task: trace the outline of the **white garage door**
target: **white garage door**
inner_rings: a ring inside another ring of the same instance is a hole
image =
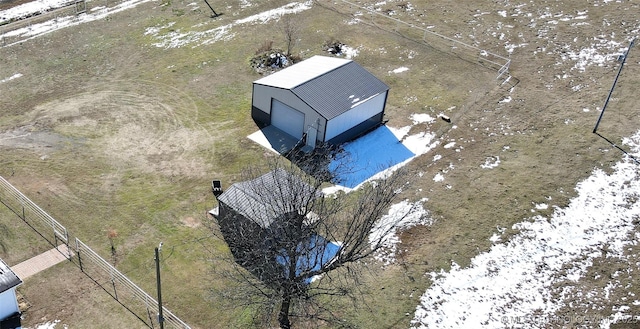
[[[271,124],[276,127],[297,139],[302,138],[304,127],[304,121],[305,117],[303,113],[277,100],[273,99],[271,115]]]

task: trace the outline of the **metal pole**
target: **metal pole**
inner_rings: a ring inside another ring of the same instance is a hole
[[[82,272],[84,272],[84,270],[81,257],[81,252],[78,238],[76,238],[76,248],[78,259],[79,266]]]
[[[621,65],[620,66],[609,93],[606,99],[601,112],[595,126],[592,133],[596,133],[598,127],[602,118],[609,101],[616,85],[619,77],[624,66],[625,62],[630,50],[634,44],[635,38],[630,42],[630,44],[628,48],[623,56]]]
[[[156,267],[157,283],[157,287],[158,309],[158,320],[160,327],[160,329],[164,329],[163,322],[164,322],[163,313],[162,301],[161,292],[161,286],[160,267],[159,252],[159,248],[161,248],[162,244],[161,242],[160,246],[155,248],[155,259]]]
[[[214,15],[213,17],[217,17],[218,15],[211,5],[209,3],[207,0],[204,0],[205,2],[212,11]]]

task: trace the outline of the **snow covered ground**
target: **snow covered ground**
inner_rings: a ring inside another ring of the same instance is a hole
[[[629,305],[640,305],[640,298],[630,295],[627,303],[608,310],[600,309],[594,304],[587,304],[593,310],[602,310],[611,317],[600,317],[587,314],[558,315],[557,310],[574,307],[569,300],[577,296],[586,302],[595,296],[608,296],[613,289],[624,289],[615,273],[602,293],[584,293],[573,288],[573,284],[584,278],[589,268],[596,259],[604,257],[618,259],[627,264],[624,252],[632,245],[636,245],[639,237],[634,224],[640,216],[640,206],[637,202],[640,192],[640,179],[637,164],[629,159],[621,159],[610,174],[596,168],[589,177],[576,185],[577,195],[566,208],[553,207],[554,213],[548,217],[537,215],[513,226],[519,233],[505,241],[500,237],[505,228],[498,228],[491,240],[494,244],[490,250],[473,258],[470,266],[463,268],[453,262],[450,270],[427,273],[434,284],[422,295],[420,304],[416,309],[411,325],[417,328],[533,328],[562,327],[607,328],[614,323],[640,323],[640,316],[628,313]],[[556,76],[556,80],[564,80],[584,72],[591,66],[601,66],[613,63],[617,57],[625,51],[625,42],[615,42],[613,34],[596,36],[589,47],[576,49],[580,42],[557,45],[563,49],[533,48],[535,53],[558,57],[557,66],[571,65],[570,70]],[[554,12],[549,8],[532,8],[530,3],[505,2],[507,10],[498,12],[499,16],[514,18],[523,17],[537,33],[538,38],[545,39],[557,29],[559,22],[573,27],[589,24],[587,11],[570,14]],[[507,51],[527,47],[529,43],[514,43],[520,36],[507,36],[514,26],[497,24],[487,31],[503,42]],[[635,155],[640,151],[640,134],[626,140],[627,145]],[[500,156],[488,157],[481,168],[490,169],[500,166]],[[532,212],[550,207],[548,203],[533,205]],[[498,102],[498,106],[504,106],[512,100],[510,96]],[[628,42],[639,31],[637,25],[630,36],[626,37]],[[433,180],[444,181],[445,177],[439,174]],[[443,147],[455,147],[453,141]],[[607,246],[607,253],[603,253],[603,246]],[[580,85],[572,89],[579,92]],[[550,83],[547,88],[555,87]]]
[[[615,164],[613,173],[608,174],[597,168],[590,177],[579,183],[576,187],[578,194],[566,208],[557,208],[550,217],[537,216],[513,226],[521,232],[501,244],[498,231],[492,240],[497,243],[487,252],[474,257],[469,267],[461,268],[453,262],[451,270],[429,273],[434,284],[421,296],[421,304],[417,307],[413,321],[414,327],[427,328],[456,328],[481,326],[487,328],[517,327],[522,328],[539,328],[565,319],[555,317],[554,313],[565,305],[565,300],[551,297],[554,284],[564,281],[577,281],[583,277],[594,258],[603,257],[602,245],[610,246],[607,257],[622,258],[626,246],[637,243],[638,235],[634,233],[635,221],[640,217],[640,204],[634,201],[640,196],[640,180],[637,163],[627,160]],[[605,329],[611,323],[630,316],[623,312],[610,318],[598,319],[597,325]],[[634,149],[637,153],[640,149],[640,134],[635,139]],[[575,318],[571,322],[584,324],[585,319]],[[640,300],[631,300],[637,304]]]
[[[391,264],[395,262],[398,250],[397,249],[401,241],[397,233],[418,225],[431,225],[434,221],[429,215],[428,211],[424,209],[422,204],[428,200],[425,198],[414,203],[409,202],[405,200],[390,207],[388,214],[382,217],[372,231],[369,238],[372,244],[383,241],[383,248],[379,249],[374,257],[385,265]],[[380,235],[385,234],[385,236]]]
[[[36,15],[42,13],[50,11],[63,6],[69,2],[69,0],[39,0],[37,1],[33,1],[1,11],[0,12],[0,24],[10,21],[24,18]]]
[[[191,29],[187,31],[178,30],[162,33],[172,26],[173,22],[164,25],[148,28],[145,34],[154,36],[159,41],[153,44],[161,48],[178,48],[188,46],[194,47],[221,41],[228,41],[234,37],[233,29],[239,25],[248,24],[264,24],[278,19],[283,15],[290,14],[294,14],[311,8],[311,2],[305,2],[303,3],[293,2],[283,6],[250,16],[236,20],[234,22],[224,25],[202,30],[201,26],[195,26]]]
[[[7,38],[18,41],[6,43],[0,42],[0,46],[7,47],[50,33],[57,30],[101,19],[118,12],[132,8],[142,3],[148,2],[153,0],[126,0],[112,7],[97,7],[84,14],[59,17],[40,23],[32,24],[25,27],[13,30],[0,34],[0,40]],[[70,1],[66,0],[43,0],[29,2],[0,12],[0,25],[12,19],[17,19],[43,13],[61,7]]]
[[[56,326],[62,321],[58,320],[56,320],[54,321],[46,322],[38,325],[33,328],[34,329],[51,329],[60,328]],[[69,326],[63,323],[61,328],[66,329],[70,327]],[[26,327],[22,327],[25,329],[31,329],[27,327]]]

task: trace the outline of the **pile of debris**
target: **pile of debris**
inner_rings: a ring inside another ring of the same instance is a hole
[[[334,55],[339,56],[343,55],[344,49],[342,48],[346,46],[346,45],[338,41],[332,40],[330,41],[329,41],[323,45],[323,50],[328,52]]]
[[[292,56],[287,56],[284,52],[274,49],[267,52],[262,53],[257,55],[251,59],[251,67],[259,73],[262,74],[269,74],[293,64],[295,60]]]
[[[251,58],[250,65],[255,71],[262,75],[267,75],[294,64],[302,60],[301,56],[291,55],[286,55],[286,52],[276,48],[272,48],[272,42],[267,40],[258,50],[255,56]],[[349,47],[345,44],[334,40],[329,40],[321,48],[326,51],[335,56],[343,56],[349,51]]]

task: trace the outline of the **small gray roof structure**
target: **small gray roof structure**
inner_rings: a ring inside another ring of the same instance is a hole
[[[0,294],[19,285],[23,282],[22,281],[1,258],[0,261]]]
[[[387,85],[354,61],[347,59],[323,56],[314,56],[308,59],[253,82],[257,84],[290,90],[302,100],[317,111],[320,115],[329,120],[374,97],[389,90]]]
[[[218,201],[232,208],[237,212],[247,218],[255,222],[263,228],[268,228],[274,220],[285,214],[302,210],[298,208],[303,204],[302,200],[309,200],[315,194],[316,198],[322,196],[321,192],[316,190],[297,176],[281,168],[279,168],[252,180],[233,184],[218,197]]]

